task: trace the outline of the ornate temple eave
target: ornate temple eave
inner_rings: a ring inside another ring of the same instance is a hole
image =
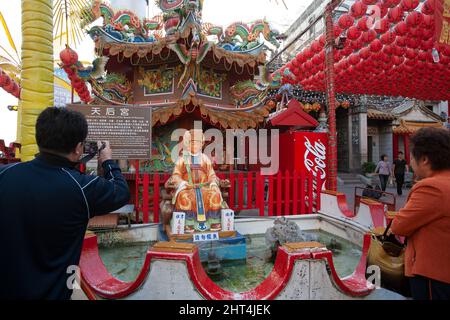
[[[263,101],[261,101],[246,108],[238,109],[213,106],[209,105],[196,97],[191,97],[185,100],[181,100],[176,103],[164,106],[153,108],[152,124],[153,126],[160,125],[164,125],[185,113],[193,113],[198,109],[203,119],[208,119],[214,125],[219,126],[223,129],[242,129],[246,130],[250,128],[256,128],[262,125],[265,120],[269,115],[270,111],[273,107]]]
[[[95,39],[95,47],[98,53],[111,57],[112,56],[119,56],[129,59],[136,55],[140,59],[148,60],[148,56],[160,55],[165,48],[173,51],[170,46],[176,43],[179,38],[178,36],[172,36],[163,38],[158,41],[150,43],[129,43],[117,41],[112,41],[104,36],[100,36]],[[209,51],[213,53],[214,60],[217,64],[224,63],[228,64],[229,68],[233,63],[242,68],[246,66],[250,68],[254,68],[265,63],[266,61],[266,55],[264,52],[260,52],[255,55],[250,53],[232,52],[219,47],[213,44]]]

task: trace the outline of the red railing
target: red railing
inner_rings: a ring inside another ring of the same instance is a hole
[[[16,148],[21,149],[21,145],[18,143],[10,143],[9,147],[6,147],[4,140],[0,139],[0,164],[6,164],[11,163],[20,162],[20,158],[16,158]]]
[[[320,201],[318,201],[315,186],[320,185],[320,181],[315,179],[312,175],[302,172],[298,173],[289,171],[281,172],[274,176],[263,176],[258,172],[251,171],[247,172],[238,172],[216,173],[220,179],[229,179],[230,183],[229,195],[227,203],[236,213],[246,210],[256,210],[259,216],[278,216],[307,214],[317,212],[320,208]],[[171,175],[167,173],[143,173],[135,175],[134,201],[136,212],[136,223],[160,223],[160,192]],[[136,165],[137,173],[140,169]]]

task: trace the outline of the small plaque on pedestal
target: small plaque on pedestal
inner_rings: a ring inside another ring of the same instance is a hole
[[[197,234],[197,233],[193,235],[193,241],[196,242],[212,241],[216,241],[219,240],[219,234],[218,232],[215,232],[211,233],[201,233]]]
[[[185,227],[185,213],[183,212],[174,212],[172,217],[171,224],[171,233],[174,235],[184,235]]]
[[[222,232],[234,231],[234,211],[230,209],[222,209],[221,212],[221,216]]]

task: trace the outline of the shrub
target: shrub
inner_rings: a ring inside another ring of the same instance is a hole
[[[362,166],[363,174],[372,173],[374,172],[376,168],[376,164],[372,162],[364,162]]]

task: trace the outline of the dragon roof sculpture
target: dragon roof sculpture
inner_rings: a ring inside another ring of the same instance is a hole
[[[86,103],[129,104],[151,104],[153,109],[153,125],[163,125],[180,115],[185,111],[189,113],[196,108],[201,117],[224,128],[254,128],[261,124],[276,104],[268,98],[269,90],[280,87],[283,79],[281,74],[270,75],[265,68],[267,48],[280,46],[278,39],[279,33],[271,27],[267,20],[258,20],[250,24],[237,22],[225,28],[211,23],[204,23],[202,18],[203,0],[155,0],[161,10],[160,14],[150,19],[141,18],[130,10],[117,10],[101,0],[91,0],[90,5],[81,10],[82,24],[95,43],[96,53],[103,63],[97,63],[101,68],[85,68],[73,62],[70,57],[65,65],[65,70],[71,71],[75,82],[80,80],[90,82],[94,96],[93,100],[86,94]],[[102,25],[91,26],[91,24],[102,18]],[[68,58],[75,54],[68,50]]]
[[[92,0],[91,5],[87,8],[82,9],[82,27],[86,27],[98,19],[103,18],[103,23],[102,27],[94,26],[88,32],[98,46],[114,47],[113,53],[127,51],[128,55],[132,52],[141,55],[156,51],[151,49],[164,47],[175,44],[181,39],[186,39],[194,35],[208,50],[221,49],[221,56],[229,53],[237,59],[247,55],[253,56],[260,65],[265,62],[259,55],[267,48],[266,44],[269,43],[276,47],[280,46],[277,38],[280,34],[271,27],[267,20],[258,20],[250,24],[236,22],[224,29],[220,26],[209,23],[203,23],[202,18],[203,0],[157,0],[156,2],[163,13],[150,19],[141,19],[134,13],[128,10],[115,11],[112,7],[100,0]],[[134,45],[137,50],[132,50]]]

